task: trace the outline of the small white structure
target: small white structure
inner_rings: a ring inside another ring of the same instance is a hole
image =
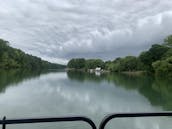
[[[101,71],[101,67],[96,67],[95,71]]]

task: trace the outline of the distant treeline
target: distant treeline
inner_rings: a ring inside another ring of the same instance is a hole
[[[105,62],[100,59],[88,59],[80,58],[72,59],[68,62],[67,66],[68,68],[79,69],[85,69],[83,70],[91,69],[95,69],[96,67],[100,67],[106,70],[108,70],[112,72],[123,72],[130,71],[128,72],[139,71],[146,71],[151,73],[155,73],[157,75],[168,76],[172,76],[172,34],[164,39],[164,42],[161,44],[156,44],[152,45],[150,49],[147,51],[142,52],[138,57],[132,56],[127,56],[123,58],[119,57],[112,61],[107,61]]]
[[[57,64],[42,60],[42,59],[35,56],[30,55],[25,53],[19,49],[16,49],[9,46],[9,42],[2,39],[0,39],[0,69],[12,69],[16,68],[37,69],[60,69],[66,67],[63,65]]]

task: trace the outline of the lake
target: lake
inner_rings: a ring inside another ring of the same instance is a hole
[[[42,117],[54,117],[78,115],[86,116],[92,119],[96,124],[98,126],[103,118],[110,113],[139,112],[143,112],[168,111],[172,110],[172,82],[169,80],[157,78],[150,75],[132,76],[121,74],[93,74],[78,72],[52,71],[44,71],[12,70],[4,71],[6,70],[0,70],[0,115],[2,119],[4,115],[8,118],[19,118]],[[156,118],[136,118],[114,119],[107,125],[107,129],[172,129],[172,118],[166,117],[158,117]],[[26,124],[22,125],[8,125],[7,129],[53,129],[87,129],[91,128],[87,124],[80,122],[76,122],[72,123],[67,123]]]

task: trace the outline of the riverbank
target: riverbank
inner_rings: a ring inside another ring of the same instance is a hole
[[[148,73],[145,71],[125,71],[120,73],[125,74],[133,76],[138,76]]]
[[[84,72],[93,73],[97,72],[104,73],[110,73],[110,71],[108,70],[100,69],[102,70],[90,69],[80,69],[70,68],[66,68],[65,71],[73,71]]]
[[[98,73],[96,72],[104,74],[105,73],[119,73],[133,76],[138,76],[143,75],[147,73],[146,71],[128,71],[114,72],[109,70],[105,70],[103,69],[99,71],[97,71],[94,69],[80,69],[70,68],[66,68],[65,70],[66,72],[70,71],[74,71],[78,72],[76,71],[81,72],[94,73]]]

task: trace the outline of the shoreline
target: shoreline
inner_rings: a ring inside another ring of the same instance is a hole
[[[70,68],[66,68],[65,71],[74,71],[78,72],[76,71],[80,72],[84,72],[93,73],[97,72],[104,73],[120,73],[130,75],[141,75],[147,73],[146,71],[129,71],[115,72],[108,70],[102,70],[98,71],[94,70],[92,72],[92,69],[80,69]]]
[[[145,71],[122,71],[124,72],[120,72],[120,73],[133,76],[137,76],[142,75],[148,73]]]

